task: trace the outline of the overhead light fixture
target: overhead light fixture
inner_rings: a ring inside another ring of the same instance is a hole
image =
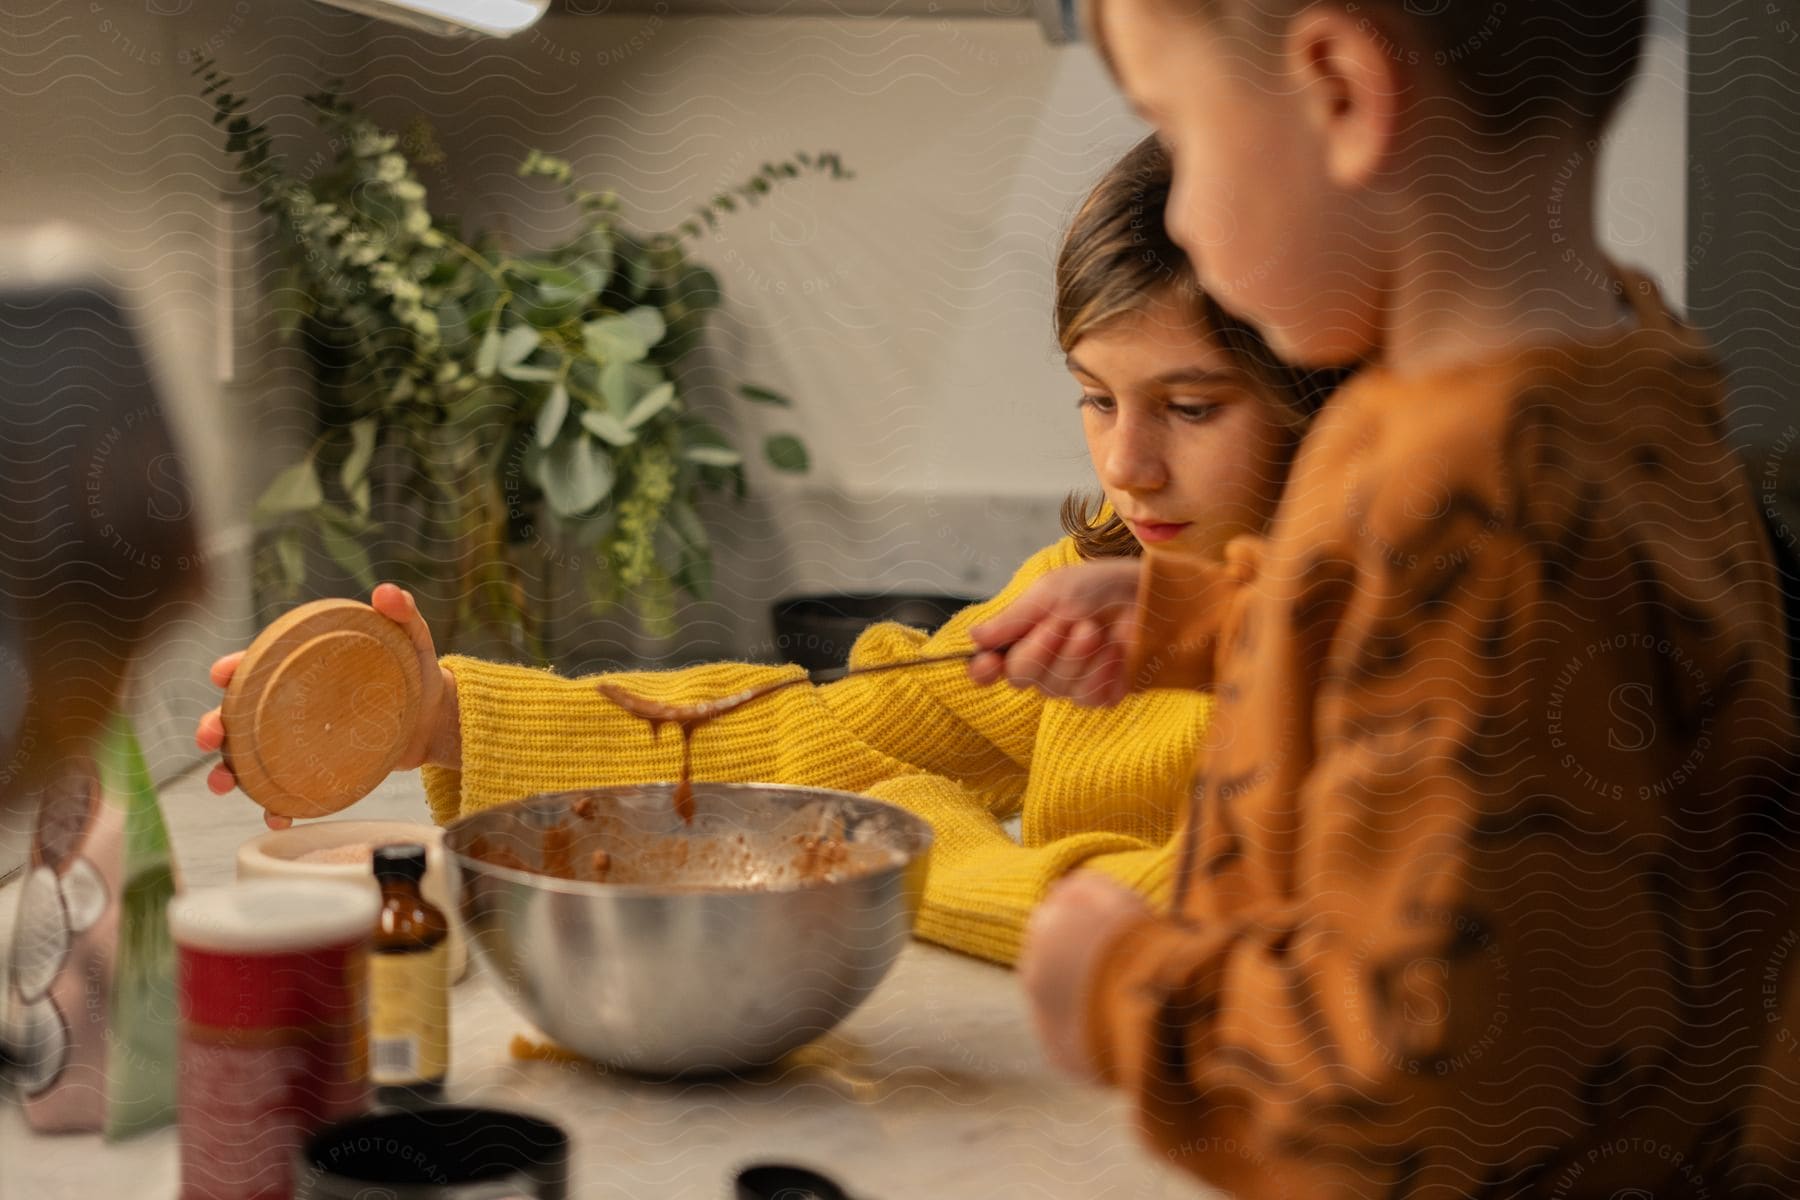
[[[547,11],[550,0],[321,0],[326,4],[440,35],[481,35],[505,38],[534,25]]]

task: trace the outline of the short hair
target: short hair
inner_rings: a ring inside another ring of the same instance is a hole
[[[1563,119],[1584,130],[1602,128],[1616,111],[1639,67],[1648,19],[1648,0],[1369,0],[1372,8],[1395,17],[1395,24],[1415,30],[1425,59],[1446,72],[1479,121],[1491,129],[1511,130],[1546,120]]]
[[[1187,306],[1197,329],[1222,351],[1230,365],[1272,401],[1297,437],[1347,372],[1303,369],[1284,364],[1248,324],[1228,314],[1201,286],[1188,258],[1169,236],[1165,224],[1173,171],[1168,154],[1154,137],[1146,137],[1107,170],[1082,203],[1065,233],[1055,266],[1055,323],[1059,345],[1066,352],[1088,333],[1170,296]],[[1115,516],[1102,522],[1103,506],[1094,498],[1075,495],[1064,501],[1061,520],[1083,558],[1129,556],[1141,550],[1127,526]]]
[[[1344,0],[1151,0],[1162,7],[1191,17],[1238,16],[1260,31],[1275,31],[1300,12],[1321,2],[1368,14],[1403,63],[1433,66],[1445,73],[1483,130],[1508,134],[1557,119],[1584,132],[1601,129],[1616,111],[1639,67],[1648,21],[1648,0],[1363,0],[1357,5]],[[1087,26],[1106,57],[1106,49],[1098,34],[1099,0],[1088,0]]]

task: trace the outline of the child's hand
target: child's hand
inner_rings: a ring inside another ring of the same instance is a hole
[[[1094,872],[1077,872],[1054,885],[1030,919],[1017,969],[1032,1009],[1034,1024],[1051,1064],[1088,1081],[1098,1081],[1101,1069],[1093,1060],[1086,1040],[1088,1001],[1100,955],[1125,929],[1151,913],[1143,898]]]
[[[405,629],[419,657],[422,685],[420,719],[395,769],[414,769],[427,761],[441,761],[458,742],[453,678],[439,665],[432,637],[410,593],[392,583],[378,584],[371,597],[371,607]],[[195,741],[200,749],[209,753],[220,750],[226,733],[220,708],[214,708],[203,715],[198,724]],[[211,666],[210,677],[215,687],[226,688],[246,652],[240,651],[222,657]],[[223,795],[236,787],[236,779],[228,767],[221,762],[210,771],[206,784],[213,793]],[[292,819],[265,812],[265,821],[272,829],[291,826]]]
[[[1034,687],[1047,694],[1091,706],[1115,704],[1127,693],[1126,660],[1136,618],[1136,599],[1141,566],[1135,559],[1110,562],[1090,562],[1053,571],[1034,583],[1008,608],[970,631],[976,646],[986,651],[970,662],[970,677],[984,685],[1003,679],[1019,687]]]

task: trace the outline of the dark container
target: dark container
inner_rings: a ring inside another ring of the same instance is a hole
[[[890,620],[933,633],[960,610],[976,602],[978,598],[938,594],[908,593],[840,593],[791,597],[778,601],[771,607],[776,649],[782,660],[812,670],[826,670],[844,667],[856,638],[871,625]]]
[[[412,1111],[392,1111],[354,1119],[322,1129],[301,1147],[296,1166],[296,1200],[490,1200],[498,1195],[521,1200],[568,1200],[570,1147],[567,1134],[555,1124],[519,1113],[468,1107],[430,1107]]]

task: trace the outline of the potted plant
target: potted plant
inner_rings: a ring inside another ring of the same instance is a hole
[[[432,209],[413,160],[436,153],[427,138],[405,147],[333,91],[305,98],[332,147],[323,169],[304,178],[290,172],[269,130],[210,60],[195,68],[238,170],[278,229],[285,266],[279,285],[283,331],[302,336],[318,389],[317,430],[305,455],[271,480],[255,507],[257,577],[263,594],[292,599],[305,582],[311,540],[365,587],[376,581],[368,547],[374,540],[425,542],[388,526],[405,519],[453,549],[382,565],[418,586],[435,582],[458,597],[444,640],[454,645],[461,630],[499,631],[522,654],[546,657],[516,549],[536,537],[583,551],[585,595],[599,608],[623,602],[653,629],[667,630],[678,591],[703,598],[710,587],[710,542],[697,504],[704,493],[746,494],[742,452],[726,434],[687,405],[680,367],[702,340],[709,312],[722,302],[718,279],[688,253],[692,241],[725,215],[806,173],[848,178],[836,154],[798,154],[713,197],[673,230],[645,234],[626,227],[616,195],[579,187],[567,161],[532,151],[518,173],[560,185],[579,219],[572,237],[547,250],[511,250],[489,233],[468,236]],[[410,511],[384,517],[372,488],[378,446],[400,474],[399,494],[418,498]],[[763,455],[779,471],[806,471],[808,451],[798,437],[783,433],[765,439]],[[786,407],[784,395],[746,383],[735,390],[747,402]]]

